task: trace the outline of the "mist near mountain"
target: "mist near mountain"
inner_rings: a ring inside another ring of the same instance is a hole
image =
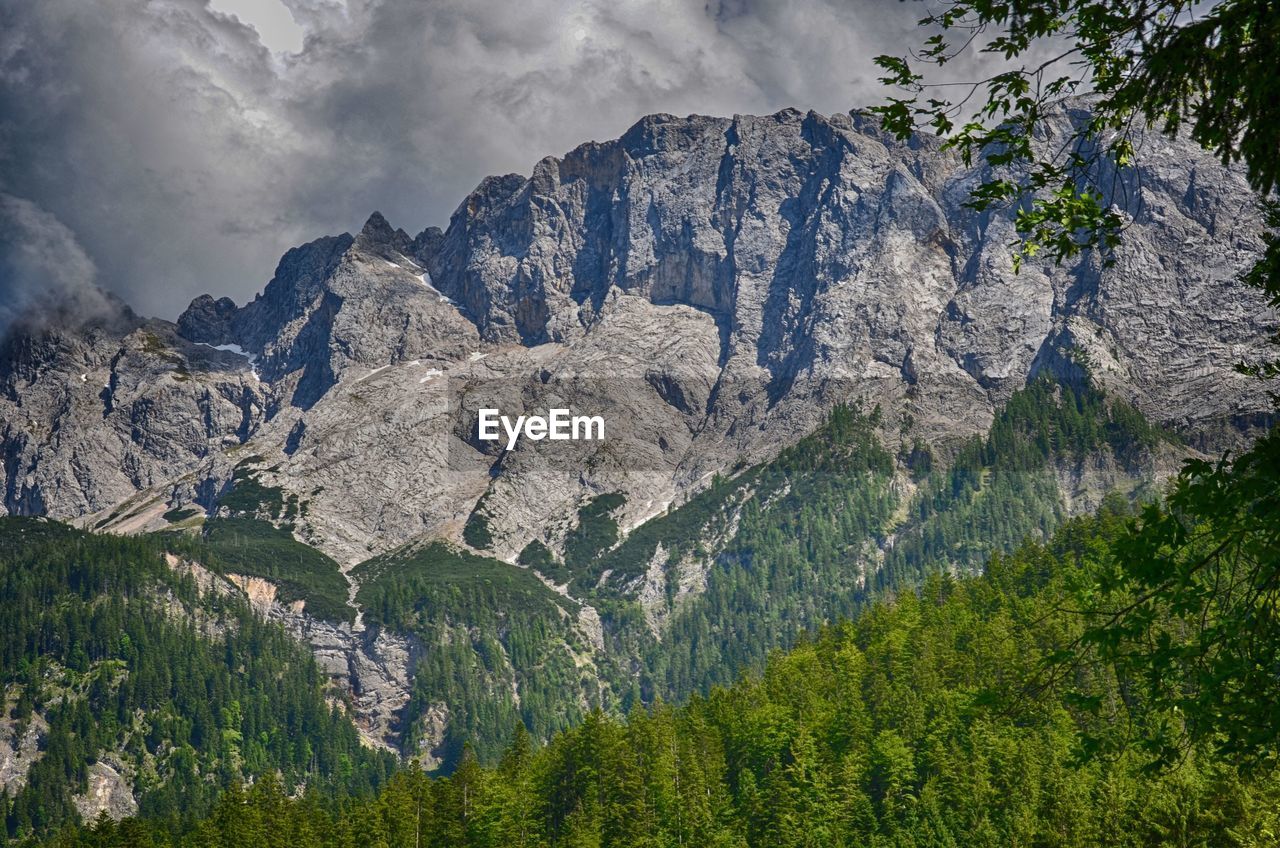
[[[0,300],[0,336],[16,320],[40,320],[41,316],[62,322],[77,321],[90,316],[109,314],[119,306],[94,283],[98,272],[71,231],[56,218],[29,201],[0,192],[0,286],[3,290]]]

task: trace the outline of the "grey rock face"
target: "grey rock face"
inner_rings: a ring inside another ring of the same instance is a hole
[[[33,713],[29,721],[19,723],[12,718],[11,709],[17,700],[17,692],[11,693],[4,691],[4,714],[0,718],[0,790],[15,796],[25,785],[30,769],[43,755],[41,743],[43,736],[47,734],[48,724],[39,714]]]
[[[545,158],[528,180],[489,180],[460,207],[437,249],[420,254],[442,291],[459,302],[489,340],[525,342],[572,339],[600,317],[603,301],[613,288],[657,304],[682,303],[711,314],[723,334],[717,364],[725,376],[763,372],[772,401],[806,377],[849,379],[858,393],[902,406],[905,385],[916,385],[921,423],[938,436],[957,418],[982,418],[1035,369],[1062,367],[1058,352],[1073,346],[1090,350],[1106,378],[1158,420],[1192,428],[1209,419],[1257,407],[1258,393],[1228,370],[1235,359],[1256,353],[1259,327],[1273,322],[1258,297],[1231,282],[1256,254],[1259,219],[1244,181],[1193,146],[1149,136],[1140,168],[1124,177],[1132,223],[1115,267],[1102,272],[1094,256],[1070,268],[1034,267],[1013,275],[1008,246],[1015,235],[1008,215],[978,215],[963,206],[980,175],[925,140],[909,146],[891,143],[860,114],[827,117],[788,110],[769,117],[701,118],[647,117],[616,142],[584,145],[561,159]]]
[[[320,668],[351,696],[357,727],[368,744],[394,750],[401,728],[402,712],[410,700],[414,668],[425,651],[416,640],[379,629],[368,629],[318,620],[306,615],[304,609],[282,606],[273,599],[262,612],[264,616],[280,621],[292,635],[311,649]]]
[[[489,178],[462,204],[445,233],[429,231],[415,239],[413,258],[477,328],[487,360],[443,367],[458,397],[507,397],[500,405],[534,409],[567,389],[513,388],[531,373],[573,374],[594,386],[573,395],[576,407],[609,409],[622,451],[579,449],[561,463],[550,446],[493,456],[490,482],[473,467],[453,482],[421,466],[381,502],[433,519],[393,524],[448,536],[482,491],[501,555],[510,556],[538,529],[565,520],[587,495],[610,490],[628,494],[625,522],[635,524],[735,460],[763,458],[814,426],[832,402],[854,400],[886,409],[889,432],[907,415],[914,422],[910,436],[943,443],[984,429],[998,405],[1037,372],[1073,373],[1086,355],[1098,379],[1161,423],[1230,440],[1241,434],[1220,421],[1248,422],[1268,408],[1257,386],[1231,371],[1233,362],[1257,357],[1274,314],[1233,280],[1256,257],[1259,222],[1243,180],[1191,146],[1151,137],[1128,199],[1132,222],[1115,266],[1104,270],[1095,256],[1070,267],[1032,266],[1014,275],[1008,246],[1016,235],[1008,215],[977,215],[963,205],[980,175],[925,142],[895,145],[859,114],[823,117],[789,110],[770,117],[646,118],[618,141],[583,146],[561,159],[543,159],[531,177]],[[348,455],[377,456],[378,425],[342,418]],[[369,378],[385,389],[367,394],[372,416],[412,381],[392,369]],[[341,536],[381,540],[391,524],[383,514],[344,520]],[[394,442],[408,461],[430,454],[427,444],[407,436]],[[324,489],[363,490],[335,476]],[[469,494],[456,501],[438,494],[453,489]],[[432,501],[415,493],[431,480]]]
[[[815,427],[837,401],[882,405],[886,439],[921,438],[942,445],[983,429],[1006,397],[1039,371],[1072,373],[1085,356],[1096,378],[1159,421],[1215,446],[1236,442],[1270,410],[1261,388],[1232,371],[1234,362],[1258,358],[1275,319],[1258,295],[1233,281],[1259,251],[1260,221],[1243,179],[1190,145],[1149,137],[1138,170],[1121,176],[1131,226],[1110,269],[1091,256],[1070,267],[1030,266],[1014,275],[1008,246],[1015,235],[1009,215],[975,213],[963,206],[980,174],[925,140],[897,145],[860,113],[829,116],[787,110],[768,117],[646,117],[617,141],[589,144],[538,164],[530,176],[489,177],[461,204],[445,231],[432,228],[412,238],[375,213],[359,234],[324,238],[288,252],[260,296],[241,308],[203,296],[173,326],[155,321],[115,330],[61,331],[21,342],[5,366],[0,421],[5,437],[5,510],[75,516],[121,530],[156,527],[167,504],[215,499],[237,463],[252,455],[262,480],[309,504],[297,534],[348,564],[423,535],[456,539],[481,496],[499,556],[510,558],[533,537],[562,538],[585,499],[608,491],[626,494],[621,524],[632,527],[740,462],[764,459]],[[475,439],[476,411],[490,404],[518,413],[562,406],[607,417],[605,443],[523,443],[513,451]]]
[[[232,323],[236,315],[237,307],[232,299],[224,297],[216,300],[209,295],[203,295],[195,299],[179,319],[178,330],[185,338],[198,343],[216,345],[233,336]]]
[[[88,325],[48,325],[9,335],[0,364],[0,435],[3,439],[5,481],[3,509],[8,514],[44,514],[70,519],[122,504],[141,491],[185,475],[210,455],[248,439],[262,421],[264,394],[245,357],[182,339],[171,324],[117,315]]]
[[[197,563],[166,554],[168,567],[192,578],[202,595],[243,597],[258,617],[280,623],[293,638],[310,648],[318,666],[344,694],[349,695],[354,706],[356,726],[368,744],[388,748],[396,741],[403,707],[409,702],[412,670],[424,652],[421,645],[412,639],[359,624],[337,623],[307,616],[304,600],[284,604],[278,597],[278,586],[265,579],[234,574],[220,575]],[[16,779],[22,760],[10,764],[0,747],[0,779]],[[174,618],[191,618],[193,612],[174,601]],[[219,636],[196,617],[195,622],[213,638]],[[0,746],[4,741],[3,733],[13,731],[0,721]]]
[[[138,806],[128,781],[109,763],[100,761],[88,766],[87,788],[84,793],[74,796],[73,802],[83,821],[92,822],[100,814],[104,812],[113,820],[119,820],[137,814]]]
[[[324,238],[287,252],[262,295],[221,323],[221,343],[235,344],[259,358],[261,376],[272,383],[277,402],[310,409],[337,381],[342,373],[352,366],[376,367],[416,358],[440,359],[475,348],[476,330],[433,289],[424,269],[408,256],[413,246],[408,234],[393,229],[379,213],[373,214],[359,235]],[[216,324],[204,317],[210,310],[205,299],[197,299],[179,321],[180,328],[192,324],[204,332]]]

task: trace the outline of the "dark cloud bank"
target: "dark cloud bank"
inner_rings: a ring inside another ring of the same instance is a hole
[[[616,137],[644,113],[767,113],[788,106],[831,113],[881,99],[871,56],[908,45],[922,4],[868,0],[284,0],[306,38],[297,54],[273,53],[252,28],[210,8],[209,0],[0,0],[0,321],[34,291],[71,291],[94,279],[144,313],[173,317],[197,294],[210,292],[243,301],[261,288],[284,249],[312,238],[357,227],[375,207],[408,231],[443,223],[462,198],[485,174],[529,171],[537,159],[589,140]]]

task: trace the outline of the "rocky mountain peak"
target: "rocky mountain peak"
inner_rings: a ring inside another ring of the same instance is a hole
[[[11,433],[46,418],[39,436],[14,437],[5,466],[13,511],[54,504],[63,516],[111,507],[123,492],[162,485],[180,471],[189,481],[154,496],[171,500],[182,486],[224,484],[229,463],[214,454],[249,440],[277,486],[312,502],[303,532],[343,562],[425,535],[452,538],[483,495],[500,555],[517,552],[538,528],[571,522],[586,493],[624,492],[619,524],[631,527],[725,470],[768,457],[813,429],[838,401],[886,409],[886,437],[946,444],[981,431],[1010,394],[1039,372],[1074,376],[1086,361],[1092,378],[1135,404],[1154,421],[1228,443],[1268,408],[1265,394],[1230,366],[1253,357],[1276,317],[1234,279],[1258,255],[1261,224],[1242,177],[1192,146],[1152,135],[1128,184],[1131,226],[1111,268],[1088,255],[1072,266],[1030,265],[1014,275],[1007,246],[1016,236],[1010,214],[976,214],[964,204],[981,173],[942,153],[930,138],[898,145],[861,112],[826,116],[790,109],[767,116],[648,116],[617,140],[589,143],[538,163],[531,174],[488,177],[460,204],[444,231],[430,227],[413,239],[375,212],[357,234],[324,237],[286,252],[262,293],[244,306],[210,296],[197,298],[172,329],[114,344],[102,374],[67,363],[58,380],[94,379],[120,417],[111,486],[87,482],[64,434],[80,428],[90,440],[108,402],[85,390],[77,413],[25,387],[0,414]],[[535,449],[504,452],[468,439],[465,414],[484,397],[529,410],[567,403],[614,414],[619,441],[599,451],[548,458]],[[53,370],[28,369],[27,381],[54,383]]]
[[[347,234],[322,238],[286,252],[262,293],[241,308],[225,297],[217,300],[207,295],[195,299],[178,321],[178,329],[188,340],[215,346],[231,346],[254,357],[261,377],[270,387],[272,411],[287,406],[309,409],[350,367],[373,368],[411,358],[435,358],[455,352],[461,346],[474,349],[474,328],[433,285],[429,272],[415,258],[439,241],[439,231],[427,231],[415,241],[404,230],[395,228],[376,210],[355,237]]]
[[[375,211],[370,216],[355,239],[353,245],[356,249],[367,251],[375,254],[392,256],[412,252],[413,240],[402,230],[393,228],[380,212]]]
[[[234,335],[233,323],[238,309],[234,301],[227,297],[215,299],[206,293],[194,299],[178,320],[178,329],[183,336],[194,342],[212,345],[223,344]]]

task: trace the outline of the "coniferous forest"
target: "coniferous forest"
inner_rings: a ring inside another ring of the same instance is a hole
[[[575,672],[553,651],[560,598],[522,570],[437,544],[361,566],[366,619],[440,644],[417,671],[419,693],[464,707],[442,776],[432,777],[360,745],[343,694],[328,687],[307,652],[274,624],[256,617],[238,594],[208,591],[217,547],[168,534],[142,538],[101,537],[38,519],[5,519],[0,564],[15,614],[6,618],[4,668],[14,718],[45,722],[43,752],[24,788],[0,807],[11,838],[88,845],[348,844],[372,838],[385,845],[819,845],[1198,844],[1227,831],[1239,845],[1264,845],[1280,802],[1280,784],[1265,770],[1242,774],[1204,745],[1183,750],[1177,770],[1159,772],[1143,742],[1165,733],[1177,714],[1145,695],[1148,680],[1126,658],[1085,651],[1091,619],[1079,613],[1093,588],[1113,573],[1141,523],[1133,498],[1114,492],[1095,515],[1066,521],[1047,474],[1084,456],[1134,457],[1169,441],[1126,406],[1087,386],[1040,380],[1015,395],[985,437],[962,446],[950,464],[921,472],[915,495],[899,506],[887,485],[894,460],[872,435],[877,416],[838,408],[827,426],[774,461],[712,486],[704,495],[628,540],[575,564],[590,569],[595,555],[622,564],[690,522],[700,528],[747,486],[752,491],[703,597],[673,618],[674,640],[649,646],[643,660],[670,682],[643,694],[582,710],[564,688]],[[104,754],[141,789],[136,820],[79,822],[70,797],[86,790],[88,771]],[[507,655],[537,701],[494,700],[489,680]],[[897,536],[874,580],[864,578],[866,544],[883,545],[887,532]]]
[[[291,788],[272,773],[248,787],[235,782],[200,819],[109,822],[65,832],[51,844],[95,846],[545,846],[745,846],[1009,846],[1273,845],[1280,819],[1280,780],[1266,772],[1249,777],[1210,756],[1191,751],[1175,771],[1153,774],[1143,753],[1132,749],[1104,758],[1082,757],[1080,735],[1138,734],[1169,719],[1141,699],[1142,684],[1103,662],[1080,665],[1058,688],[1037,688],[1044,660],[1081,636],[1082,618],[1071,609],[1077,587],[1113,566],[1114,544],[1131,530],[1129,505],[1113,499],[1094,516],[1067,521],[1049,541],[992,558],[983,577],[960,579],[939,575],[773,656],[761,672],[676,708],[661,703],[620,718],[594,713],[540,747],[520,727],[496,765],[482,768],[468,749],[450,777],[433,779],[412,768],[399,772],[375,796],[327,794],[321,787]],[[1105,718],[1080,705],[1096,697],[1112,705]]]
[[[71,797],[86,790],[90,770],[105,752],[113,752],[110,768],[132,779],[138,796],[138,815],[169,822],[206,815],[223,788],[270,773],[278,775],[290,791],[302,786],[331,797],[374,790],[394,768],[393,757],[363,747],[343,703],[333,697],[310,652],[273,623],[263,621],[239,594],[200,591],[201,572],[183,568],[178,557],[155,539],[97,536],[41,519],[7,518],[0,522],[0,595],[6,600],[0,622],[0,661],[14,749],[25,739],[38,740],[38,755],[23,785],[0,796],[0,808],[9,837],[48,833],[78,818]]]

